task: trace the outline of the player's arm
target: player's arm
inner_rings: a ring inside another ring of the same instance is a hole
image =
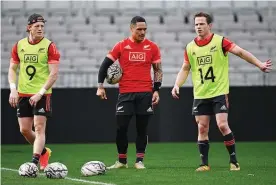
[[[101,65],[98,74],[98,88],[96,94],[98,96],[102,99],[104,100],[107,99],[106,93],[103,84],[105,79],[107,75],[107,71],[110,66],[119,58],[120,54],[120,51],[121,45],[119,41],[113,48],[107,55]]]
[[[178,73],[175,83],[174,88],[173,86],[172,93],[171,91],[173,97],[177,99],[179,99],[179,89],[185,82],[189,74],[189,72],[191,68],[188,57],[187,52],[185,49],[184,60],[184,62],[179,72]]]
[[[56,47],[57,46],[53,43],[51,43],[48,50],[48,64],[49,72],[50,72],[47,80],[39,92],[40,95],[42,95],[49,89],[53,86],[56,81],[58,77],[59,68],[59,64],[60,54]]]
[[[175,86],[181,87],[185,82],[189,74],[190,68],[191,68],[189,63],[185,61],[184,62],[179,72],[178,73],[175,83]]]
[[[49,89],[53,86],[56,81],[58,77],[59,68],[59,64],[58,61],[51,61],[54,63],[48,64],[49,71],[50,73],[48,78],[46,82],[42,88],[46,90],[43,94]]]
[[[121,42],[118,42],[109,52],[106,56],[101,65],[98,74],[98,89],[102,89],[104,88],[103,85],[105,79],[107,75],[107,71],[110,66],[120,57],[121,46]],[[101,94],[103,94],[102,92]]]
[[[18,67],[18,65],[16,62],[15,64],[12,58],[11,58],[9,70],[8,75],[8,79],[10,86],[10,93],[9,102],[11,106],[15,108],[18,102],[19,97],[18,94],[17,90],[16,89],[16,82],[17,76],[16,72]]]
[[[10,86],[15,87],[12,89],[16,88],[16,87],[15,83],[16,84],[17,75],[16,71],[17,72],[18,65],[20,60],[19,59],[18,53],[17,50],[17,42],[13,47],[11,53],[10,65],[9,67],[8,78]]]
[[[16,84],[17,74],[18,63],[15,62],[13,58],[10,59],[10,64],[8,74],[8,79],[10,86],[11,89],[15,89],[16,88]]]
[[[16,107],[19,98],[18,93],[16,89],[16,87],[17,71],[19,63],[19,59],[17,51],[17,44],[15,44],[12,49],[10,63],[8,74],[8,79],[10,86],[10,93],[9,102],[12,107]]]
[[[154,84],[153,91],[156,92],[156,91],[158,92],[161,87],[162,83],[163,75],[161,59],[161,53],[159,47],[155,44],[153,44],[152,47],[152,55],[153,53],[152,61],[152,65],[154,73]]]
[[[58,71],[59,61],[55,60],[52,60],[48,61],[48,66],[50,74],[49,75],[47,80],[43,86],[38,93],[32,96],[29,100],[29,102],[31,106],[35,106],[45,93],[45,92],[53,86],[58,77]]]
[[[248,62],[256,66],[261,70],[264,72],[269,72],[272,68],[271,69],[272,64],[271,60],[269,60],[263,63],[252,54],[246,50],[242,48],[237,45],[235,45],[231,50],[230,48],[229,52],[237,56],[238,56]]]
[[[154,73],[154,86],[153,90],[155,91],[159,91],[160,88],[162,84],[163,73],[162,68],[161,62],[157,62],[159,63],[153,63],[152,65]]]
[[[175,86],[179,88],[180,87],[184,84],[189,74],[189,72],[191,67],[190,66],[190,62],[188,56],[187,50],[185,48],[184,57],[184,61],[182,66],[178,74],[175,82]]]
[[[154,83],[153,92],[152,103],[153,105],[157,105],[159,103],[160,99],[159,94],[159,90],[161,87],[162,83],[163,73],[162,68],[161,61],[159,58],[158,61],[157,61],[152,64],[154,73]]]
[[[100,67],[98,74],[98,88],[104,88],[103,85],[105,79],[107,75],[107,71],[110,66],[116,61],[111,54],[108,54],[103,61]]]

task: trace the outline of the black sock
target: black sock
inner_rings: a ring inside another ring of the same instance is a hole
[[[233,163],[237,163],[236,153],[235,146],[235,140],[232,132],[224,136],[224,143],[229,153],[230,157],[230,162]]]
[[[36,164],[37,165],[39,161],[40,157],[40,154],[38,154],[34,153],[32,158],[32,162]]]
[[[143,162],[144,156],[146,154],[142,153],[136,153],[136,163],[141,162],[139,161]]]
[[[127,164],[127,154],[118,154],[118,159],[120,163]]]
[[[118,154],[119,162],[126,164],[127,162],[127,157],[128,141],[127,130],[128,132],[128,126],[130,122],[132,116],[130,115],[118,115],[116,116],[117,120],[117,129],[116,142]]]
[[[201,140],[203,141],[198,141],[198,145],[201,159],[202,163],[201,165],[208,165],[208,160],[209,144],[209,140]]]
[[[144,157],[147,144],[148,143],[147,128],[149,122],[150,116],[148,115],[136,115],[136,129],[137,133],[136,142],[136,163],[140,161],[143,162]]]
[[[44,155],[47,151],[45,147],[44,148],[41,154],[42,155]]]

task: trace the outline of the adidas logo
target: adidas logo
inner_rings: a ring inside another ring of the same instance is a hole
[[[44,109],[42,108],[38,110],[38,112],[43,113],[45,113]]]
[[[20,53],[21,52],[25,52],[24,49],[21,49]]]
[[[131,45],[128,45],[123,48],[125,49],[133,49],[129,46]]]
[[[236,155],[234,151],[233,153],[229,154],[232,156]]]
[[[224,105],[219,109],[222,110],[227,110],[226,106]]]
[[[153,112],[152,106],[151,108],[150,106],[147,110],[147,112]]]

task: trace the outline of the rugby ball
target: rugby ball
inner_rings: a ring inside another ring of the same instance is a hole
[[[37,177],[37,176],[39,172],[38,168],[36,164],[29,162],[27,162],[25,163],[20,166],[18,171],[20,176],[28,177],[32,177],[33,178]]]
[[[68,173],[68,171],[67,167],[63,164],[59,162],[53,162],[55,163],[48,164],[44,170],[45,173],[47,178],[54,179],[62,179],[66,177]]]
[[[119,64],[113,63],[115,64],[113,64],[108,68],[107,73],[106,80],[108,84],[117,84],[120,80],[122,76],[122,70]]]
[[[106,173],[106,167],[104,163],[99,161],[91,161],[86,163],[82,166],[81,170],[81,174],[84,176],[88,176],[103,175]]]

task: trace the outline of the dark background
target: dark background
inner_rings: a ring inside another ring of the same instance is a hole
[[[115,142],[115,106],[118,93],[118,89],[114,88],[107,88],[108,101],[101,101],[96,95],[96,88],[88,89],[78,89],[74,88],[70,89],[65,89],[54,89],[53,97],[53,116],[47,123],[47,143],[82,143],[105,142]],[[276,91],[276,87],[271,86],[267,87],[231,87],[229,98],[230,103],[229,122],[230,126],[238,141],[276,141],[276,122],[274,118],[274,113],[276,116],[276,101],[275,97]],[[171,96],[171,88],[163,88],[160,92],[161,101],[155,110],[155,114],[152,118],[149,128],[149,141],[154,142],[174,142],[197,141],[197,127],[195,123],[194,118],[191,114],[193,98],[192,92],[192,88],[181,88],[180,93],[181,95],[180,100],[174,100]],[[11,108],[8,103],[9,89],[1,89],[1,116],[1,134],[2,144],[13,144],[26,143],[24,137],[20,134],[16,114],[16,109]],[[214,118],[212,118],[210,129],[210,141],[222,141],[223,139],[217,127]],[[135,129],[134,116],[129,131],[129,141],[134,142],[136,136]]]

